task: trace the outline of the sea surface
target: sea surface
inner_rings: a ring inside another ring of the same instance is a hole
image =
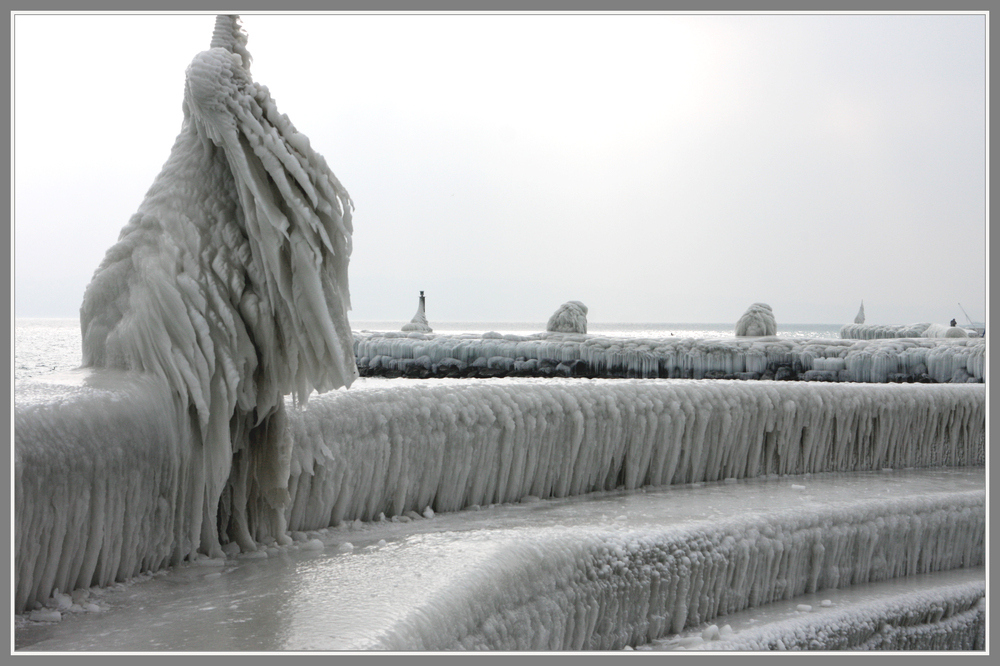
[[[80,366],[82,360],[80,324],[77,318],[15,318],[13,372],[15,381],[46,374],[71,370]],[[667,337],[706,338],[733,337],[735,323],[603,323],[589,322],[588,334],[605,337],[634,338],[663,338]],[[506,334],[527,335],[544,332],[545,322],[431,322],[435,334],[483,333],[493,331]],[[778,324],[778,336],[790,338],[818,338],[835,339],[839,337],[840,324]],[[351,320],[352,329],[356,331],[400,331],[406,321],[381,321]]]

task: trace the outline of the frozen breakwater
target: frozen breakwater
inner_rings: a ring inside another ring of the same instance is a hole
[[[650,380],[524,380],[432,381],[315,395],[303,410],[291,408],[280,461],[288,482],[283,521],[289,530],[317,529],[344,521],[404,517],[408,512],[447,511],[532,497],[561,497],[594,491],[785,474],[984,464],[985,385],[896,385]],[[106,585],[198,556],[188,538],[197,481],[184,428],[172,423],[166,386],[149,378],[96,372],[19,383],[15,395],[15,612],[21,612],[50,597],[54,591]],[[270,502],[248,503],[248,530],[257,542],[289,540],[275,531]],[[220,534],[225,552],[235,555],[241,547]],[[225,497],[244,482],[231,478]]]
[[[362,331],[354,333],[354,350],[361,376],[414,377],[550,377],[557,376],[596,377],[726,379],[885,383],[890,382],[960,383],[985,381],[985,338],[906,338],[855,340],[796,339],[779,337],[698,339],[692,338],[611,338],[581,334],[551,333],[524,335],[494,333],[451,335]]]

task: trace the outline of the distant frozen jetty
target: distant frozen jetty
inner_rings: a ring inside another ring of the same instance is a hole
[[[774,337],[698,339],[690,338],[648,339],[616,338],[560,333],[541,333],[527,336],[489,332],[483,334],[431,335],[365,331],[354,333],[354,349],[361,376],[408,377],[599,377],[825,381],[830,382],[901,382],[950,383],[983,382],[985,377],[985,340],[981,338],[895,338],[864,340],[791,339]]]
[[[981,337],[978,332],[955,326],[950,327],[932,323],[919,323],[903,325],[880,325],[866,324],[860,323],[844,325],[839,332],[841,339],[879,339],[902,338],[952,338]]]

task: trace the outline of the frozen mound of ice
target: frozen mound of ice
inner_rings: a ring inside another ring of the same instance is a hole
[[[753,513],[673,529],[632,531],[568,530],[536,536],[530,531],[482,566],[458,578],[453,585],[431,591],[426,600],[363,649],[420,650],[611,650],[641,644],[722,616],[823,589],[842,588],[919,573],[982,565],[985,561],[985,493],[973,492],[895,501],[862,498],[846,507],[787,510],[765,514]],[[964,617],[970,608],[978,610],[984,585],[963,589],[953,621],[976,626],[980,616]],[[841,631],[862,630],[885,611],[877,606],[873,611],[843,616]],[[934,604],[915,595],[913,607],[922,610]],[[876,632],[877,640],[893,638]]]
[[[741,337],[752,337],[773,336],[777,334],[777,326],[772,309],[769,305],[762,303],[753,303],[739,319],[735,328],[735,335]]]
[[[865,315],[864,306],[862,301],[858,312],[854,320],[854,324],[864,324],[865,320]]]
[[[581,301],[567,301],[556,310],[547,322],[546,331],[552,332],[587,334],[587,318],[588,308]]]
[[[564,376],[661,378],[791,379],[843,382],[870,382],[911,381],[964,383],[985,381],[985,342],[984,338],[938,339],[933,338],[854,340],[755,338],[694,339],[690,338],[615,338],[559,333],[543,333],[525,336],[490,334],[434,335],[370,332],[355,332],[353,345],[361,375],[474,376]]]
[[[160,405],[187,427],[180,440],[171,444],[185,464],[172,471],[192,486],[184,501],[186,533],[175,537],[176,557],[198,551],[219,556],[221,532],[252,548],[248,521],[281,519],[289,443],[282,437],[286,394],[304,402],[313,390],[325,391],[350,384],[357,375],[348,320],[349,298],[347,273],[352,237],[350,196],[309,142],[276,107],[266,87],[252,80],[245,35],[236,16],[218,16],[210,49],[195,56],[186,73],[182,127],[165,165],[114,246],[109,249],[85,293],[81,311],[83,366],[145,372],[165,379],[173,394]]]

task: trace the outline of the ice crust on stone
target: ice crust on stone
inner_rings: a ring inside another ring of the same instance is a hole
[[[885,383],[897,375],[916,379],[923,375],[937,383],[985,381],[985,338],[952,339],[918,338],[855,340],[794,339],[771,336],[760,338],[611,338],[584,334],[542,333],[532,335],[498,334],[429,335],[362,331],[354,333],[354,351],[361,371],[390,370],[404,372],[415,365],[431,371],[476,365],[508,371],[537,370],[542,363],[567,367],[581,361],[587,372],[600,376],[679,378],[702,378],[713,372],[748,379],[761,379],[766,372],[785,366],[795,369],[808,380],[810,370],[829,381]]]
[[[115,245],[110,248],[86,290],[81,310],[83,366],[144,372],[162,379],[169,390],[160,405],[185,426],[171,446],[184,461],[171,472],[184,480],[182,495],[166,495],[174,526],[172,562],[196,552],[221,555],[220,540],[231,536],[247,551],[255,548],[250,532],[254,520],[280,521],[286,492],[288,442],[284,428],[286,394],[303,403],[311,393],[349,385],[357,375],[349,323],[348,261],[351,251],[351,199],[324,160],[276,107],[267,88],[251,79],[247,38],[235,16],[218,16],[210,49],[195,56],[187,70],[183,99],[184,121],[167,161]]]
[[[579,301],[573,300],[565,303],[558,308],[549,319],[546,326],[546,332],[587,334],[587,319],[588,309],[586,305]]]
[[[286,531],[309,531],[352,520],[457,510],[532,497],[560,497],[619,487],[633,488],[782,474],[984,464],[985,385],[842,384],[673,380],[453,380],[315,395],[304,410],[288,407],[285,502],[277,519],[252,519],[246,527],[253,543],[290,539]],[[16,610],[49,596],[52,590],[113,583],[176,562],[176,553],[193,554],[197,537],[190,508],[200,485],[190,472],[187,428],[162,407],[171,390],[153,377],[124,375],[102,388],[68,388],[61,394],[31,389],[38,383],[25,382],[15,396],[25,395],[15,408],[15,526]],[[247,515],[270,517],[274,508],[263,502],[249,506]]]
[[[777,334],[777,324],[771,307],[764,303],[753,303],[737,322],[735,329],[735,335],[739,337],[750,337],[773,336]]]

